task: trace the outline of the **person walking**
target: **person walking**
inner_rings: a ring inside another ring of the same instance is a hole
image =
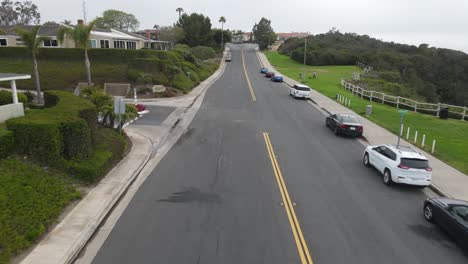
[[[313,79],[316,79],[317,75],[317,73],[315,70],[313,73]]]

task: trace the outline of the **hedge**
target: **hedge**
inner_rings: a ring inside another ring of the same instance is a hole
[[[97,144],[92,154],[89,158],[82,160],[71,160],[66,162],[67,171],[77,178],[89,183],[95,182],[111,168],[113,163],[119,161],[123,156],[127,147],[127,143],[124,137],[120,135],[114,130],[107,128],[97,130],[96,139]]]
[[[0,159],[8,157],[10,153],[12,153],[14,146],[14,139],[13,132],[8,130],[2,129],[0,129]]]
[[[12,92],[4,90],[0,90],[0,105],[12,104],[13,102]],[[17,93],[18,98],[19,102],[24,103],[22,104],[26,106],[28,102],[28,98],[25,94],[21,93]]]
[[[202,46],[197,46],[191,49],[194,55],[198,58],[202,60],[206,60],[212,58],[213,58],[216,56],[216,52],[212,47]]]
[[[18,153],[27,155],[40,162],[61,167],[64,159],[83,159],[89,157],[92,152],[92,135],[95,130],[97,117],[97,113],[94,105],[89,101],[67,92],[59,91],[44,92],[45,104],[47,108],[39,110],[33,110],[27,111],[27,116],[8,120],[7,125],[8,129],[14,131],[14,139],[16,150]]]

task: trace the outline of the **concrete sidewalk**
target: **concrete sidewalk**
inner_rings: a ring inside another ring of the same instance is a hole
[[[458,199],[468,200],[468,176],[459,171],[428,153],[422,150],[408,142],[402,139],[400,144],[405,145],[411,145],[412,148],[417,150],[429,159],[429,161],[433,169],[432,189],[441,195]],[[396,144],[397,136],[389,131],[374,123],[364,117],[360,116],[360,119],[364,126],[364,136],[371,145],[378,144]],[[343,112],[354,113],[357,117],[359,115],[337,102],[312,89],[311,92],[311,99],[315,102],[314,106],[321,110],[331,113],[337,112]],[[270,63],[264,54],[260,52],[257,52],[261,65],[270,69],[274,72],[278,73]],[[284,77],[284,83],[290,86],[299,82],[288,77],[282,74]]]

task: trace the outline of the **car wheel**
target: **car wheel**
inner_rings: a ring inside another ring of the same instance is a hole
[[[430,203],[426,203],[428,204],[425,204],[423,212],[424,214],[424,218],[429,222],[433,222],[433,207]]]
[[[385,170],[383,176],[383,180],[384,184],[388,185],[392,185],[393,181],[392,182],[391,174],[390,170],[386,169]]]
[[[335,135],[339,136],[337,135],[339,135],[339,131],[337,126],[335,126],[334,130],[333,130]]]
[[[366,152],[363,158],[363,162],[366,167],[370,167],[369,154]]]

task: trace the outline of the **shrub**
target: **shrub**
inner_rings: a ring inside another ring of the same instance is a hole
[[[5,158],[13,151],[14,145],[14,141],[13,132],[12,132],[8,130],[0,129],[0,159]]]
[[[71,160],[66,162],[67,171],[79,179],[89,183],[95,182],[97,180],[108,171],[112,164],[122,158],[125,152],[127,144],[125,138],[112,129],[106,128],[97,130],[96,135],[96,142],[98,143],[93,153],[89,158],[82,160]]]
[[[204,46],[197,46],[193,48],[192,49],[192,53],[198,58],[202,60],[213,58],[216,56],[216,52],[213,48]]]
[[[4,90],[0,90],[0,105],[12,104],[13,102],[12,92]],[[25,94],[21,93],[17,93],[18,99],[18,101],[22,103],[26,106],[28,102],[28,98]]]
[[[35,165],[22,162],[13,158],[0,160],[0,259],[0,263],[9,263],[10,257],[32,245],[36,239],[40,237],[45,231],[47,227],[54,223],[64,207],[68,205],[71,201],[80,197],[80,194],[73,188],[72,184],[59,175],[52,174]]]
[[[27,155],[40,162],[56,166],[61,166],[63,159],[82,159],[88,157],[91,153],[92,137],[96,127],[97,114],[95,106],[90,102],[74,95],[70,93],[58,91],[45,92],[45,104],[47,108],[40,110],[30,110],[25,117],[11,119],[7,121],[7,127],[14,132],[14,136],[15,146],[18,153]]]

